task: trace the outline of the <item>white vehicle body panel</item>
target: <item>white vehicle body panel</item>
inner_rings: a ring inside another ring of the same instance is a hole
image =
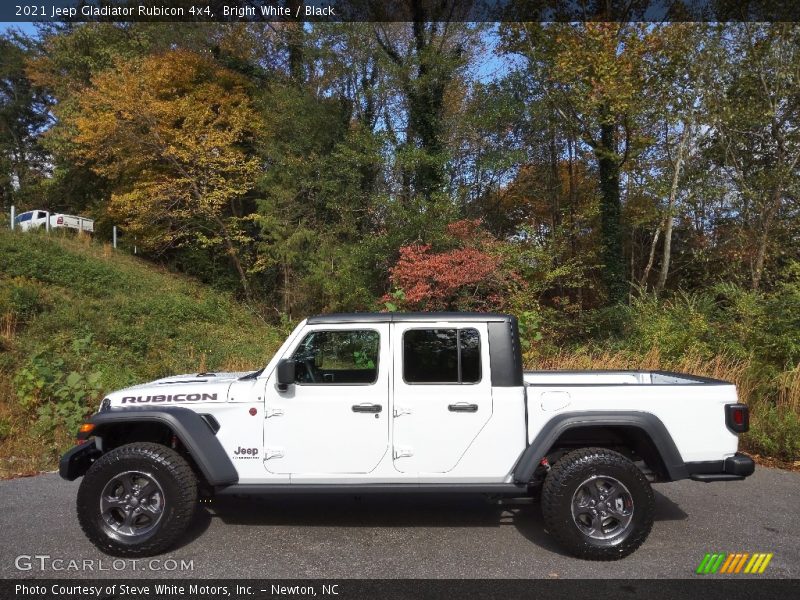
[[[684,462],[719,461],[736,453],[738,437],[725,426],[724,405],[737,402],[734,385],[688,376],[638,372],[525,372],[523,387],[492,386],[489,338],[486,323],[476,322],[371,322],[298,325],[262,371],[243,378],[246,373],[224,373],[175,376],[121,390],[108,396],[112,409],[134,406],[185,406],[201,414],[211,414],[222,425],[216,436],[239,473],[239,484],[276,483],[282,484],[473,483],[511,483],[513,470],[523,451],[556,415],[597,411],[646,413],[659,418],[670,434]],[[376,330],[380,336],[377,380],[369,384],[295,384],[282,391],[276,384],[278,361],[292,356],[309,332],[365,330]],[[473,384],[408,384],[403,377],[403,333],[416,328],[476,329],[480,336],[481,381]],[[353,412],[356,405],[380,405],[380,413]],[[475,412],[450,411],[450,405],[477,405]]]
[[[526,374],[529,415],[528,426],[528,440],[532,441],[552,417],[563,412],[604,411],[642,411],[658,417],[669,432],[684,462],[711,461],[734,455],[738,444],[738,436],[726,427],[723,419],[724,405],[738,402],[734,384],[711,384],[687,381],[683,383],[605,383],[605,373],[592,373],[593,383],[589,383],[587,378],[578,378],[585,383],[558,383],[557,373],[543,378],[551,382],[532,384],[527,382],[539,379]],[[558,408],[550,409],[553,394],[564,396]],[[619,380],[619,374],[609,373],[608,381]],[[636,376],[645,379],[651,374],[638,374]],[[573,379],[572,374],[566,374],[565,380]]]
[[[278,474],[367,474],[373,472],[389,449],[388,410],[391,351],[388,323],[377,323],[358,327],[359,330],[374,331],[380,335],[378,375],[374,383],[347,384],[307,383],[293,385],[283,392],[277,392],[274,385],[267,387],[264,434],[264,465],[267,471]],[[354,326],[340,325],[317,325],[306,327],[304,334],[341,330],[353,330]],[[380,412],[354,412],[353,406],[380,407]]]
[[[489,352],[481,352],[481,379],[476,383],[450,384],[439,384],[407,383],[403,376],[403,352],[396,351],[394,357],[393,461],[396,470],[403,473],[422,474],[451,472],[492,417],[492,389],[489,374]],[[452,324],[415,323],[396,323],[392,334],[400,345],[406,332],[417,329],[453,328]],[[485,324],[470,324],[459,329],[476,329],[480,336],[480,345],[483,350],[488,347],[487,329]],[[462,408],[472,412],[457,412]]]

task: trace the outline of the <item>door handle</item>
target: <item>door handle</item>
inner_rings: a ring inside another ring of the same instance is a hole
[[[477,412],[479,408],[477,404],[459,403],[455,404],[450,404],[447,409],[452,412],[465,412],[472,413]]]
[[[380,413],[382,410],[382,405],[374,404],[360,404],[352,406],[352,412],[369,413]]]

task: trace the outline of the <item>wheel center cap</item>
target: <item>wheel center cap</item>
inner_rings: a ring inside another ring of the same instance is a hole
[[[139,504],[139,500],[135,497],[130,499],[130,503],[132,506],[136,506]]]

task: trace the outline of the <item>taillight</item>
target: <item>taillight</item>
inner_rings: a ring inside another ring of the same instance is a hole
[[[62,225],[64,221],[63,222],[63,217],[58,217],[57,220],[57,224]]]
[[[743,433],[749,431],[749,408],[744,404],[738,403],[725,405],[726,426],[735,433]]]

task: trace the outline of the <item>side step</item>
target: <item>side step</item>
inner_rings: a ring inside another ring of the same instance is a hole
[[[266,495],[289,494],[352,494],[356,495],[371,494],[392,494],[396,493],[417,494],[433,493],[446,494],[462,494],[467,493],[517,497],[526,495],[527,486],[512,484],[470,484],[382,483],[378,484],[237,484],[219,488],[215,491],[219,495]]]

